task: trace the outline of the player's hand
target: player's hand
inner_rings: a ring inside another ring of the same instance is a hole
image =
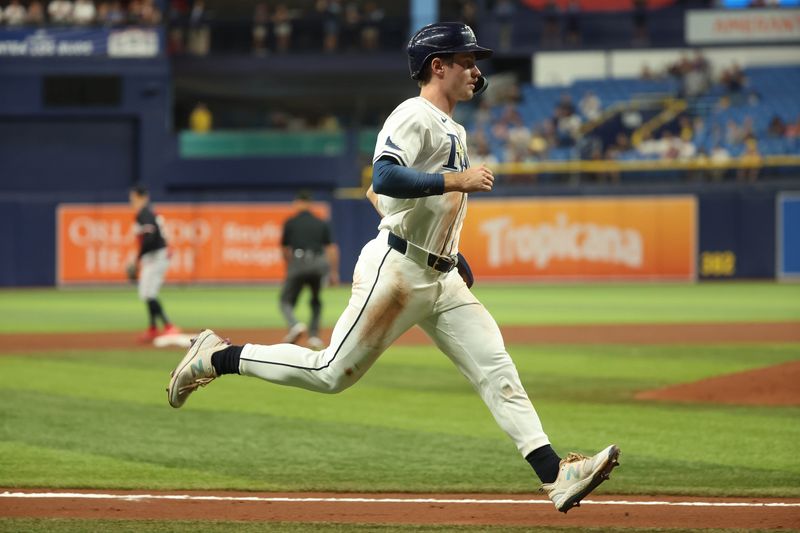
[[[339,276],[338,272],[332,271],[329,274],[328,279],[330,287],[331,286],[337,286],[339,283]]]
[[[125,268],[126,276],[130,282],[135,283],[138,278],[138,267],[137,263],[132,261],[127,264]]]
[[[462,172],[444,174],[445,184],[445,192],[455,191],[468,193],[473,192],[487,192],[492,190],[494,182],[493,172],[484,163],[479,166],[470,168]]]

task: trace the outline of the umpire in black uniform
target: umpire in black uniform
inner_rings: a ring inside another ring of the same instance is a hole
[[[338,283],[338,247],[332,242],[330,224],[310,212],[311,194],[307,191],[301,191],[294,202],[298,213],[284,223],[282,241],[283,255],[287,265],[287,276],[280,297],[280,308],[290,329],[282,341],[289,343],[297,343],[301,336],[307,332],[309,336],[308,345],[313,349],[322,349],[326,344],[319,338],[319,327],[322,305],[320,294],[327,277],[332,286]],[[305,285],[311,289],[311,319],[309,327],[295,318],[294,309],[300,293]]]

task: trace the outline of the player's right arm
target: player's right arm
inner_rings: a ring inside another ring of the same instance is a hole
[[[477,167],[467,169],[461,172],[433,173],[427,173],[403,166],[389,156],[385,156],[375,162],[373,169],[373,188],[375,193],[397,198],[415,198],[441,194],[453,191],[469,193],[491,191],[493,186],[494,178],[492,171],[483,164]]]
[[[461,172],[456,172],[444,173],[444,192],[449,192],[453,191],[469,193],[472,192],[487,192],[492,190],[494,181],[493,172],[484,163],[479,166],[469,168]]]

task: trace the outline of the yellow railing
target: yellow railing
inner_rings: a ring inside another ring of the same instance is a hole
[[[545,174],[613,173],[663,171],[708,171],[719,170],[788,167],[797,167],[800,173],[800,156],[776,155],[757,158],[743,157],[735,158],[722,162],[713,162],[709,160],[634,160],[630,161],[602,160],[545,161],[528,163],[500,163],[491,167],[496,176],[534,176]],[[338,190],[336,196],[340,198],[362,198],[371,183],[372,175],[372,165],[363,167],[361,178],[361,187],[342,188]]]

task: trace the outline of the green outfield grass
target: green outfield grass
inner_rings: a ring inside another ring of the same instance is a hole
[[[0,486],[195,489],[397,491],[466,491],[533,492],[538,487],[531,470],[497,427],[481,401],[447,359],[429,347],[392,347],[360,383],[340,395],[328,396],[274,386],[253,378],[225,377],[195,395],[179,412],[168,407],[165,392],[169,371],[183,354],[173,351],[70,352],[0,357],[0,397],[5,413],[0,435]],[[634,402],[630,396],[638,390],[797,359],[798,346],[655,347],[597,346],[510,347],[523,379],[557,450],[592,452],[614,441],[623,449],[623,466],[606,490],[621,493],[656,493],[722,495],[800,496],[796,442],[800,442],[800,408],[784,408],[665,405]]]
[[[393,346],[355,387],[332,397],[271,385],[253,378],[223,377],[193,396],[183,410],[170,409],[166,401],[167,375],[184,353],[180,350],[59,351],[16,355],[0,348],[0,487],[385,491],[534,493],[539,486],[532,471],[493,421],[487,409],[447,358],[431,346]],[[632,399],[637,391],[800,359],[800,344],[708,345],[691,346],[573,346],[509,345],[528,391],[557,450],[591,453],[615,441],[623,449],[622,465],[599,493],[800,497],[798,447],[800,440],[800,407],[748,407],[643,403]],[[575,324],[800,320],[800,285],[732,284],[600,286],[486,286],[476,291],[501,324]],[[0,293],[0,329],[7,332],[140,330],[145,313],[131,289],[73,290],[14,290]],[[182,326],[239,328],[282,325],[276,308],[276,287],[168,288],[163,297],[168,311]],[[65,520],[0,520],[0,531],[49,531],[53,533],[104,529],[125,531],[143,524]],[[441,528],[349,526],[309,524],[257,524],[258,531],[445,531]],[[327,292],[326,324],[331,325],[348,297],[344,288]],[[144,531],[196,531],[197,522],[147,522]],[[208,531],[250,531],[250,525],[221,522],[201,525]]]
[[[698,322],[800,320],[800,284],[754,283],[732,283],[599,285],[477,285],[474,292],[502,325],[542,324],[669,323]],[[124,288],[11,290],[0,293],[0,332],[137,330],[142,328],[146,321],[145,305],[138,301],[134,286]],[[173,321],[186,328],[218,327],[223,328],[280,327],[283,323],[278,308],[278,286],[250,287],[167,287],[162,294],[162,302]],[[345,306],[349,295],[349,287],[338,287],[325,291],[324,325],[332,326]],[[308,316],[307,307],[303,299],[298,308],[299,316]]]

